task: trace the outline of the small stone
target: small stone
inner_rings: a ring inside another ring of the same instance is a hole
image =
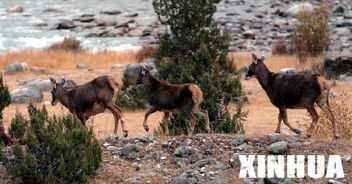
[[[77,64],[76,67],[78,69],[86,69],[87,67],[87,65],[83,64]]]
[[[118,149],[114,146],[108,146],[107,149],[109,151],[114,151]]]
[[[341,182],[331,179],[329,179],[328,182],[328,184],[343,184],[345,183]]]
[[[245,136],[244,135],[240,135],[238,136],[229,143],[232,145],[237,146],[243,144],[245,140]]]
[[[277,142],[272,144],[268,147],[268,151],[273,154],[281,154],[285,153],[289,151],[288,142],[286,141],[279,141],[281,142]]]

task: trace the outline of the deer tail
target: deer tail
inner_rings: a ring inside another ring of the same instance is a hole
[[[194,102],[195,105],[197,106],[201,105],[200,104],[203,100],[203,93],[201,89],[196,85],[192,84],[189,85],[189,90],[190,90],[192,94],[192,98]]]

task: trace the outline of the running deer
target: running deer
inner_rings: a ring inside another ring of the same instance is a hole
[[[327,80],[319,74],[300,73],[294,74],[283,74],[270,72],[264,63],[265,56],[258,59],[256,55],[252,53],[252,58],[253,60],[246,75],[246,80],[248,80],[252,77],[255,76],[268,96],[272,104],[279,109],[278,122],[277,128],[275,132],[280,133],[280,128],[282,119],[291,130],[297,134],[301,134],[301,131],[291,126],[288,120],[286,109],[307,109],[312,118],[312,123],[307,132],[307,136],[310,137],[314,128],[317,124],[319,116],[314,107],[315,103],[324,111],[332,123],[334,136],[337,140],[339,136],[336,127],[335,119],[330,107],[328,97],[330,88]]]
[[[56,79],[50,78],[53,87],[51,92],[52,94],[52,105],[55,106],[59,102],[67,108],[72,113],[76,115],[84,126],[88,118],[97,114],[102,113],[107,109],[111,111],[114,117],[115,123],[114,132],[115,136],[117,133],[119,120],[120,120],[124,135],[126,138],[128,135],[128,131],[125,127],[121,109],[115,104],[116,102],[117,96],[122,86],[122,82],[110,76],[105,76],[105,75],[96,78],[93,80],[85,84],[69,88],[70,87],[65,87],[66,80],[62,78],[61,82],[56,82]]]
[[[150,105],[145,115],[144,119],[143,124],[144,129],[148,132],[149,128],[147,124],[147,119],[149,115],[157,111],[160,111],[164,112],[164,118],[163,120],[167,123],[165,133],[169,134],[168,126],[169,118],[169,113],[182,113],[186,115],[189,120],[190,126],[190,130],[189,135],[194,134],[196,120],[193,114],[197,114],[205,119],[207,133],[211,131],[209,123],[208,113],[206,110],[202,110],[199,106],[203,99],[203,94],[201,90],[197,85],[191,84],[171,84],[164,81],[160,80],[153,76],[150,72],[153,68],[146,65],[142,65],[136,84],[143,84],[147,94],[148,101]]]

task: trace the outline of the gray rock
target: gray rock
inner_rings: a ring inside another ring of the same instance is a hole
[[[335,15],[343,15],[345,11],[345,9],[343,5],[336,5],[338,6],[334,7],[333,12]]]
[[[143,35],[143,30],[139,29],[134,29],[128,32],[128,36],[133,37],[139,37]]]
[[[306,11],[312,11],[313,9],[313,5],[308,2],[305,2],[301,3],[294,4],[289,8],[288,9],[288,10],[284,13],[290,16],[296,17],[299,13],[299,12],[303,10]]]
[[[43,100],[43,95],[41,91],[36,88],[30,87],[21,87],[15,90],[10,93],[11,97],[11,103],[21,104],[26,103],[42,102]]]
[[[78,69],[84,69],[88,68],[87,65],[83,64],[77,64],[76,67]]]
[[[172,183],[173,184],[195,184],[197,181],[193,178],[188,178],[185,176],[181,176],[183,175],[176,177]]]
[[[288,142],[286,141],[279,141],[281,142],[277,142],[272,144],[268,147],[268,151],[273,154],[281,154],[285,153],[289,151]]]
[[[122,12],[118,10],[107,10],[105,11],[101,11],[100,14],[115,15],[121,14]]]
[[[229,164],[233,167],[234,167],[240,164],[240,162],[239,157],[240,153],[235,153],[230,157]]]
[[[41,92],[50,91],[51,91],[52,87],[52,85],[49,79],[48,80],[36,79],[32,79],[32,80],[21,82],[19,84],[20,87],[25,87],[29,88],[27,87],[35,88],[41,91]]]
[[[113,64],[111,68],[114,69],[124,69],[128,67],[128,64],[114,64],[114,66]]]
[[[331,179],[329,179],[328,182],[328,184],[343,184],[345,183],[341,182]]]
[[[32,72],[41,73],[45,73],[46,71],[46,69],[41,67],[30,67],[30,69]]]
[[[117,147],[113,146],[108,146],[106,149],[109,151],[113,151],[117,150]]]
[[[264,183],[269,184],[290,184],[292,183],[290,179],[286,178],[265,178],[264,181]]]
[[[125,146],[124,147],[121,152],[121,156],[124,158],[128,159],[133,160],[139,157],[139,153],[141,149],[141,147],[135,144],[128,144]]]
[[[176,148],[174,152],[174,153],[177,157],[186,158],[190,156],[191,155],[195,154],[197,152],[191,147],[185,146],[181,146],[177,148]]]
[[[5,73],[12,74],[14,73],[23,71],[28,70],[28,64],[25,62],[22,62],[18,63],[13,63],[7,66],[6,65],[5,72]]]
[[[55,24],[53,28],[54,29],[71,29],[76,27],[76,26],[73,21],[69,20],[62,20],[62,21]]]
[[[294,74],[298,72],[295,68],[284,68],[280,70],[280,73],[283,74]]]
[[[240,135],[233,139],[230,143],[232,145],[237,146],[243,144],[245,140],[245,136],[243,134],[241,135]]]
[[[194,168],[201,168],[207,166],[208,166],[215,163],[216,160],[213,158],[206,158],[208,159],[203,159],[198,161],[191,166],[192,170]]]
[[[280,137],[280,134],[278,133],[272,133],[268,134],[269,139],[274,142],[278,141]]]
[[[348,76],[347,74],[341,74],[343,75],[339,75],[338,80],[349,81],[347,82],[352,82],[352,76]]]
[[[24,8],[22,6],[18,5],[14,6],[8,9],[7,12],[12,13],[23,13],[24,12]]]

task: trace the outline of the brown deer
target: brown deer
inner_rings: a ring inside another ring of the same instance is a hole
[[[149,128],[147,124],[147,119],[149,115],[157,111],[161,111],[164,112],[164,121],[167,123],[165,133],[169,134],[168,126],[169,118],[169,113],[182,113],[186,115],[190,121],[190,130],[189,135],[194,134],[196,120],[193,114],[197,114],[205,119],[207,133],[211,131],[209,123],[208,113],[206,110],[202,110],[199,106],[203,99],[203,94],[201,90],[197,85],[191,84],[171,84],[164,81],[160,80],[153,76],[150,72],[153,68],[146,65],[142,65],[136,84],[143,84],[147,94],[148,101],[150,105],[146,113],[144,118],[143,125],[144,129],[148,132]]]
[[[114,117],[115,123],[114,134],[117,134],[119,120],[121,121],[121,125],[126,138],[128,135],[128,130],[125,129],[124,120],[122,116],[122,112],[120,108],[115,104],[116,102],[117,96],[122,86],[122,82],[119,81],[113,77],[104,75],[96,78],[93,80],[85,84],[73,87],[65,87],[66,80],[62,79],[58,84],[55,79],[51,78],[50,79],[53,87],[51,92],[52,96],[52,105],[55,106],[59,102],[67,108],[72,113],[76,115],[85,127],[86,120],[90,117],[103,112],[107,109],[111,111]]]
[[[300,130],[292,127],[288,121],[286,109],[296,109],[303,108],[307,109],[312,118],[312,123],[307,132],[307,136],[310,137],[314,128],[317,124],[319,117],[314,107],[315,102],[320,107],[332,122],[334,136],[337,140],[339,136],[336,127],[335,119],[330,107],[328,97],[330,88],[327,80],[319,74],[302,73],[292,74],[283,74],[270,72],[264,63],[265,56],[259,58],[254,54],[251,55],[253,60],[246,75],[246,80],[248,80],[252,77],[255,76],[268,96],[272,104],[279,109],[278,122],[276,133],[280,133],[281,120],[294,132],[298,134],[302,134]]]

